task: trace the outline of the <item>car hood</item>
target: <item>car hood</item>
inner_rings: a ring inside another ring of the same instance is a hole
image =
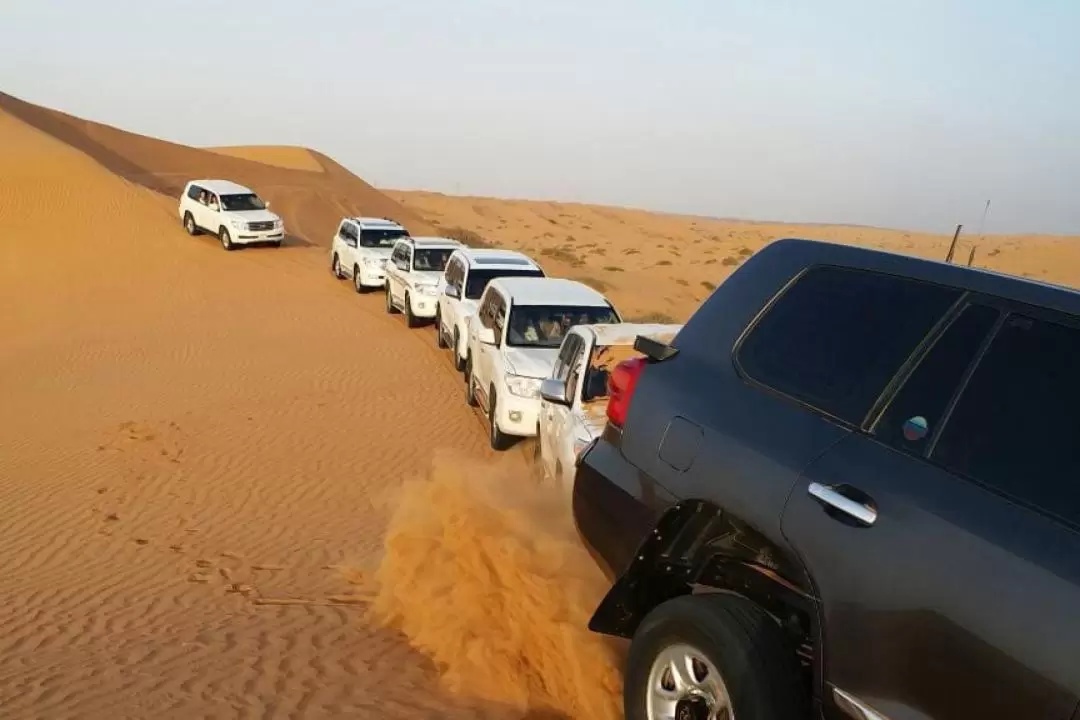
[[[226,211],[224,214],[231,218],[239,219],[248,222],[255,222],[276,221],[280,219],[278,215],[267,210],[251,210],[249,211]]]
[[[423,286],[436,286],[442,281],[443,273],[439,271],[415,271],[411,272],[415,279],[415,284]]]
[[[530,348],[506,347],[503,353],[507,370],[512,374],[534,378],[546,378],[550,376],[559,353],[559,348]]]
[[[476,313],[479,303],[477,300],[467,299],[462,299],[459,304],[459,314],[463,319],[467,319]]]
[[[365,247],[361,246],[357,249],[366,256],[376,257],[381,259],[388,260],[392,253],[392,248],[376,247]]]

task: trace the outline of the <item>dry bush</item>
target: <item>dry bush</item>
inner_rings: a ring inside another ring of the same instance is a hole
[[[563,247],[550,247],[541,249],[540,254],[558,261],[567,263],[573,266],[580,266],[584,264],[582,259],[572,252]]]
[[[669,260],[664,259],[658,262],[657,261],[657,266],[671,266],[673,263]]]
[[[609,272],[622,272],[625,270],[621,267],[617,266],[606,266],[602,269]]]
[[[722,260],[721,264],[725,266],[735,266],[739,264],[739,260],[734,257],[728,256]]]
[[[613,286],[609,283],[601,279],[585,276],[587,277],[578,277],[574,279],[591,287],[595,290],[602,293],[610,290]]]
[[[716,289],[716,284],[709,281],[702,281],[701,284],[705,289],[711,292]]]
[[[468,246],[478,248],[494,248],[498,246],[490,242],[474,231],[459,227],[444,228],[440,227],[438,229],[442,236],[461,242]]]
[[[674,323],[677,321],[666,313],[655,311],[644,313],[644,314],[632,316],[626,319],[627,322],[636,323]]]

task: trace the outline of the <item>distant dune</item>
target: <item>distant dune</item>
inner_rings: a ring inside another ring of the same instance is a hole
[[[489,242],[531,252],[553,272],[580,279],[608,292],[626,313],[633,316],[660,314],[680,320],[686,319],[714,287],[750,255],[772,240],[794,236],[867,246],[929,258],[944,259],[952,236],[840,225],[792,224],[704,218],[584,204],[452,196],[429,192],[383,190],[389,196],[432,223],[447,228],[461,228],[478,234]],[[1080,237],[1021,235],[993,235],[980,238],[962,234],[954,261],[966,264],[972,246],[977,247],[973,265],[1071,286],[1080,286]]]
[[[232,146],[207,148],[216,153],[249,160],[269,165],[290,169],[314,172],[323,172],[322,166],[307,148],[288,146]]]

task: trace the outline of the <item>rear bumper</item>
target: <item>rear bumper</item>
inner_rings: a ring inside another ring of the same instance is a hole
[[[639,546],[667,508],[677,500],[626,460],[618,448],[603,438],[583,455],[576,469],[573,485],[572,506],[575,527],[583,543],[608,577],[613,580],[623,573],[634,557]]]

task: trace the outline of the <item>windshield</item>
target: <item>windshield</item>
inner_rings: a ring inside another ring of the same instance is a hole
[[[444,270],[450,256],[454,250],[453,248],[417,248],[414,252],[412,269],[415,271],[436,271],[440,272]]]
[[[255,194],[250,193],[244,194],[220,195],[223,210],[227,211],[245,211],[262,210],[266,209],[265,203]]]
[[[610,324],[619,322],[614,310],[609,307],[541,306],[514,306],[511,310],[507,335],[507,345],[514,346],[548,348],[559,348],[566,332],[570,327],[582,324]]]
[[[519,270],[488,270],[472,269],[468,275],[464,295],[465,299],[480,299],[484,290],[491,279],[498,277],[543,277],[544,273],[539,269]]]
[[[391,248],[397,239],[408,236],[408,232],[403,229],[364,229],[360,231],[359,246],[370,248]]]

